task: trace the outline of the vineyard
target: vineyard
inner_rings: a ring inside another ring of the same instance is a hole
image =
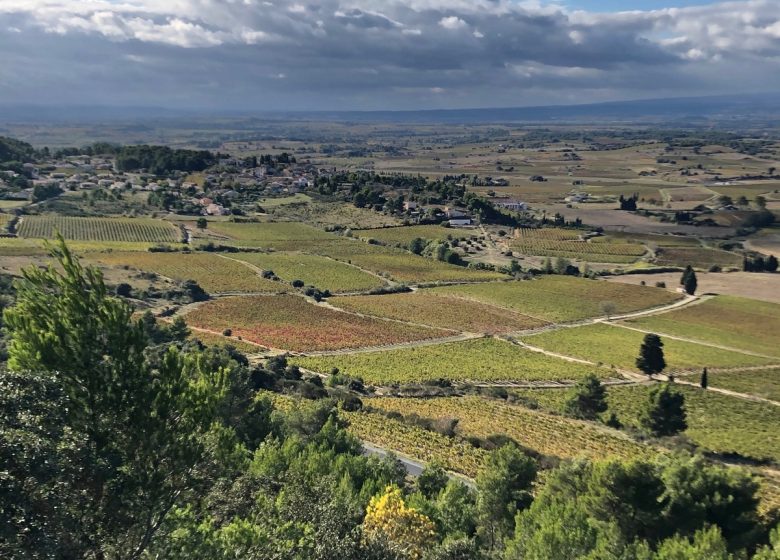
[[[342,374],[363,379],[368,383],[384,385],[423,382],[428,380],[445,379],[456,381],[547,381],[576,380],[590,373],[606,376],[610,374],[609,370],[563,360],[527,350],[508,342],[491,338],[471,340],[403,349],[342,355],[303,357],[292,360],[301,367],[327,374],[333,368],[338,368]]]
[[[279,293],[291,288],[283,283],[265,279],[247,265],[211,253],[151,252],[135,252],[131,253],[113,252],[89,255],[88,258],[106,265],[117,266],[127,266],[140,270],[153,272],[177,281],[194,280],[209,293],[232,292],[266,292]]]
[[[752,395],[780,402],[780,368],[768,368],[763,370],[755,370],[736,372],[708,372],[708,378],[709,386]],[[697,377],[691,381],[698,381]]]
[[[350,243],[335,244],[324,249],[314,249],[317,252],[345,262],[349,262],[377,274],[386,275],[397,281],[407,283],[422,283],[495,280],[508,277],[500,273],[473,269],[454,265],[415,255],[406,251],[354,241]]]
[[[334,298],[329,301],[332,305],[353,312],[425,324],[436,327],[476,333],[498,334],[535,328],[545,325],[546,322],[508,310],[460,298],[443,295],[437,295],[428,290],[421,290],[417,292],[376,296],[362,296]]]
[[[17,229],[20,237],[52,239],[58,231],[65,239],[84,241],[127,242],[174,243],[181,241],[180,229],[167,222],[146,218],[106,218],[84,217],[70,217],[51,215],[43,216],[25,216],[20,222]]]
[[[524,337],[522,342],[558,353],[618,368],[636,370],[635,360],[645,333],[606,324],[593,324],[591,325],[561,329]],[[714,368],[729,368],[766,365],[780,361],[668,338],[662,338],[667,366],[667,371],[684,370],[700,371],[703,367]]]
[[[608,303],[614,305],[614,313],[626,313],[668,304],[678,300],[680,296],[663,289],[583,279],[565,276],[546,276],[537,280],[516,282],[495,283],[466,286],[450,286],[434,289],[434,293],[451,295],[500,306],[544,320],[553,322],[572,321],[604,315],[603,304]]]
[[[689,265],[699,269],[708,269],[714,265],[722,267],[741,267],[742,263],[742,257],[734,253],[720,250],[697,247],[676,247],[666,248],[658,249],[655,259],[655,263],[660,266],[676,266],[683,267]]]
[[[288,283],[299,278],[307,285],[312,285],[323,290],[327,289],[333,293],[366,291],[386,285],[383,280],[350,265],[321,256],[298,253],[290,253],[275,252],[271,253],[236,253],[235,258],[249,263],[265,271],[272,271]]]
[[[255,343],[270,347],[302,352],[365,347],[399,343],[447,336],[450,332],[377,319],[360,317],[310,303],[302,297],[291,295],[273,296],[250,296],[222,298],[205,303],[185,316],[189,325],[219,333],[229,328],[234,335]]]
[[[450,418],[458,420],[457,429],[459,435],[484,438],[500,434],[508,436],[523,446],[546,455],[563,458],[584,457],[598,458],[613,457],[631,458],[650,453],[651,449],[632,440],[622,433],[599,425],[567,418],[499,401],[473,397],[447,397],[432,399],[394,398],[374,398],[365,400],[367,405],[387,411],[392,411],[407,415],[413,413],[429,419]]]
[[[701,341],[780,357],[780,348],[778,344],[778,333],[780,333],[780,304],[776,304],[729,296],[718,296],[702,303],[659,315],[628,320],[627,324],[646,330],[678,336]]]
[[[7,226],[12,217],[12,216],[8,214],[0,213],[0,233],[6,232],[7,230]]]
[[[510,243],[510,248],[525,254],[540,256],[569,258],[594,262],[615,263],[632,263],[647,252],[643,245],[634,243],[594,243],[580,239],[580,233],[576,231],[551,228],[534,229],[529,227],[516,230],[516,236]]]
[[[475,478],[487,455],[486,451],[475,447],[461,438],[457,437],[452,438],[375,413],[361,411],[342,413],[349,423],[349,431],[362,440],[383,448],[395,450],[414,459],[426,462],[433,460],[439,461],[445,469]]]
[[[385,244],[407,246],[415,239],[433,240],[440,241],[456,238],[473,238],[478,236],[469,231],[442,227],[437,225],[418,225],[416,226],[408,226],[385,228],[362,230],[353,230],[353,234],[358,237],[367,239],[369,238],[377,240]]]
[[[258,247],[292,251],[301,250],[311,250],[312,244],[321,241],[336,243],[340,241],[339,237],[311,226],[295,222],[263,223],[251,223],[219,222],[215,221],[209,223],[205,234],[214,233],[222,236],[226,236],[230,239],[216,239],[212,241],[227,244]]]
[[[196,339],[207,346],[233,346],[239,351],[245,354],[255,354],[266,350],[264,347],[247,342],[248,341],[240,340],[233,336],[228,337],[207,332],[192,330],[190,339]]]

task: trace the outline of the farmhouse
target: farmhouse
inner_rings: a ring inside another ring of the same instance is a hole
[[[513,211],[524,211],[528,209],[528,204],[522,201],[514,200],[506,200],[495,203],[497,206]]]

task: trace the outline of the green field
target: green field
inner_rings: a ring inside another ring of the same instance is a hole
[[[154,252],[114,252],[88,255],[88,259],[107,265],[119,267],[126,266],[145,271],[153,272],[177,281],[194,280],[209,293],[244,292],[262,292],[277,293],[292,289],[283,283],[265,279],[250,267],[242,263],[210,253]]]
[[[678,384],[677,389],[684,393],[689,427],[685,433],[692,441],[706,449],[722,453],[738,453],[756,458],[769,458],[780,461],[780,407],[741,399]],[[616,413],[620,421],[629,426],[637,427],[639,412],[647,396],[649,386],[635,386],[609,387],[608,392],[609,410]],[[516,392],[531,398],[547,409],[560,412],[568,395],[566,391],[552,390],[521,390]]]
[[[616,313],[626,313],[671,303],[680,298],[680,296],[663,289],[582,279],[568,276],[545,276],[540,279],[529,281],[482,284],[470,286],[449,286],[435,289],[434,293],[452,295],[503,307],[547,321],[557,322],[566,321],[574,321],[604,315],[603,304],[610,303],[614,305]]]
[[[353,230],[353,235],[360,238],[379,240],[383,244],[408,246],[413,240],[418,238],[426,240],[442,240],[464,238],[472,238],[478,236],[478,232],[467,230],[461,230],[434,225],[418,225],[416,226],[405,226],[388,228]]]
[[[606,324],[593,324],[579,327],[561,329],[524,337],[523,341],[530,345],[554,352],[624,369],[636,370],[635,360],[645,333]],[[662,338],[667,366],[667,371],[684,370],[693,370],[700,371],[703,367],[714,368],[731,368],[772,364],[780,361],[668,338]]]
[[[312,255],[301,253],[292,253],[275,252],[271,253],[240,253],[232,255],[232,257],[251,264],[265,271],[272,271],[281,278],[288,282],[298,279],[302,280],[306,285],[312,285],[322,290],[327,289],[333,293],[346,292],[361,292],[378,288],[386,284],[382,279],[348,264],[318,255]]]
[[[720,388],[756,396],[780,402],[780,368],[732,372],[708,372],[708,383],[710,387]],[[698,382],[699,377],[690,380]]]
[[[525,330],[543,326],[546,322],[510,310],[450,296],[434,294],[430,289],[422,289],[412,293],[403,293],[383,295],[333,298],[328,301],[333,305],[349,311],[424,324],[436,327],[468,332],[494,334]]]
[[[660,266],[676,266],[683,267],[689,265],[699,269],[708,269],[714,265],[722,267],[741,267],[742,263],[742,257],[734,253],[715,249],[711,249],[699,247],[665,247],[658,250],[655,259],[655,263]]]
[[[316,228],[301,223],[291,222],[265,223],[243,223],[220,221],[214,221],[208,223],[208,228],[201,233],[208,234],[212,233],[227,237],[229,239],[215,239],[211,241],[227,244],[295,251],[300,250],[309,250],[313,242],[328,241],[335,243],[339,242],[341,238]]]
[[[530,255],[567,258],[593,262],[614,263],[632,263],[647,252],[643,245],[635,243],[623,243],[615,241],[608,243],[599,242],[593,243],[580,238],[585,232],[553,228],[520,228],[515,232],[516,237],[508,244],[512,250]]]
[[[663,314],[627,320],[627,324],[645,330],[677,336],[704,342],[780,357],[780,341],[777,336],[780,331],[780,304],[776,304],[731,296],[718,296],[703,302]]]
[[[114,218],[70,217],[51,215],[42,216],[26,216],[21,219],[17,229],[19,237],[52,239],[57,231],[67,240],[99,242],[135,242],[158,243],[178,243],[181,239],[181,234],[178,228],[168,222],[146,218]]]
[[[481,338],[472,340],[394,350],[343,355],[296,358],[293,363],[324,374],[336,368],[346,375],[363,378],[366,382],[376,384],[414,383],[441,378],[456,381],[502,381],[575,380],[593,372],[606,377],[610,372],[606,369],[570,362],[527,350],[508,342],[492,338]]]

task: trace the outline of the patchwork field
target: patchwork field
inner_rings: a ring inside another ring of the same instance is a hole
[[[366,291],[384,286],[385,282],[376,276],[365,272],[353,266],[321,256],[301,253],[290,253],[275,252],[271,253],[239,253],[230,256],[251,264],[265,271],[272,271],[285,281],[290,282],[300,278],[306,285],[312,285],[322,290],[327,289],[333,293]]]
[[[226,237],[222,239],[216,239],[212,241],[233,245],[259,247],[293,251],[310,249],[312,242],[325,241],[338,242],[340,238],[324,231],[301,223],[293,222],[263,223],[242,223],[221,221],[223,222],[209,222],[207,230],[202,234],[215,234]]]
[[[189,338],[198,340],[207,346],[232,346],[244,354],[255,354],[267,350],[263,347],[243,340],[238,340],[237,337],[228,337],[207,332],[193,330]]]
[[[645,330],[673,335],[703,342],[775,356],[780,360],[780,304],[775,304],[742,298],[727,296],[719,296],[701,303],[663,314],[627,320],[627,324]]]
[[[495,334],[530,329],[542,326],[547,322],[509,310],[451,296],[433,294],[428,288],[412,293],[403,293],[383,295],[334,298],[328,300],[332,305],[353,312],[408,321],[442,328],[468,332]]]
[[[665,247],[658,250],[654,260],[657,265],[662,266],[675,266],[684,267],[690,264],[692,267],[700,269],[707,269],[714,265],[722,267],[741,267],[742,263],[742,257],[734,253],[720,250],[697,247]]]
[[[71,217],[52,215],[43,216],[26,216],[21,219],[17,229],[19,237],[52,239],[57,231],[66,239],[71,240],[99,242],[104,241],[160,243],[175,243],[181,241],[181,234],[179,229],[168,222],[146,218],[113,218]]]
[[[185,320],[193,326],[219,333],[231,328],[232,334],[264,346],[302,352],[378,346],[448,336],[451,332],[371,318],[367,318],[337,311],[307,302],[304,298],[292,295],[273,296],[243,296],[222,298],[205,303],[186,315]]]
[[[614,313],[626,313],[668,304],[678,300],[681,296],[662,289],[613,283],[562,276],[546,276],[537,280],[529,281],[482,284],[470,286],[449,286],[434,289],[434,293],[451,295],[503,307],[547,321],[557,322],[564,321],[575,321],[591,317],[601,316],[605,314],[603,306],[608,303],[614,305]]]
[[[379,398],[367,399],[367,404],[380,409],[406,414],[413,413],[428,419],[450,418],[458,419],[458,432],[465,436],[486,437],[503,433],[522,445],[543,454],[562,458],[585,457],[599,458],[612,457],[634,457],[648,452],[648,448],[635,442],[620,432],[596,424],[579,421],[493,400],[476,397],[448,397],[432,399],[395,398]]]
[[[523,341],[530,345],[554,352],[614,367],[631,370],[636,370],[635,360],[645,333],[606,324],[593,324],[579,327],[561,329],[523,337]],[[703,367],[714,368],[731,368],[772,364],[780,361],[668,338],[662,338],[667,366],[667,371],[684,370],[693,370],[700,371]]]
[[[114,252],[89,255],[89,259],[111,266],[127,266],[140,270],[156,273],[177,281],[194,280],[209,293],[242,292],[282,292],[290,288],[284,284],[262,278],[257,272],[242,263],[210,253],[152,252],[137,252],[129,253]]]
[[[386,351],[339,355],[295,358],[293,362],[302,367],[327,374],[333,368],[338,368],[340,372],[352,377],[359,377],[372,384],[416,383],[428,380],[445,379],[453,381],[501,381],[576,380],[590,373],[606,376],[610,373],[607,369],[571,362],[527,350],[508,342],[492,338],[481,338],[472,340]]]

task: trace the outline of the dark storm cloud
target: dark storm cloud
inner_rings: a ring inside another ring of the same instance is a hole
[[[776,0],[760,0],[715,4],[703,7],[599,14],[568,10],[555,6],[494,0],[326,0],[318,2],[243,0],[3,0],[0,4],[0,102],[36,102],[180,105],[239,108],[401,108],[425,106],[478,106],[598,100],[625,97],[643,97],[780,89],[780,3]],[[737,71],[739,84],[728,77]]]

